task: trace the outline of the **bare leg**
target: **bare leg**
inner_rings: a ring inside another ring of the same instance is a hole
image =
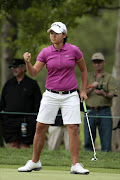
[[[79,154],[79,138],[78,129],[78,125],[67,125],[67,129],[69,134],[69,145],[72,159],[72,163],[74,166],[77,162],[78,164]]]
[[[48,124],[44,124],[37,122],[36,129],[36,131],[33,144],[33,154],[32,161],[34,162],[38,162],[40,157],[40,154],[44,145],[44,144],[46,137],[46,133],[48,129],[49,125]]]

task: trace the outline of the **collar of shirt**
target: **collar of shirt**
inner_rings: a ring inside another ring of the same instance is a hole
[[[66,42],[60,50],[62,50],[66,51],[67,49],[67,45]],[[52,50],[53,51],[57,51],[57,50],[54,46],[54,45],[51,46]]]
[[[104,71],[101,77],[104,77],[105,76],[105,72]],[[94,77],[96,77],[96,73],[94,71],[93,75],[94,73]]]
[[[17,79],[15,78],[17,77],[14,77],[12,83],[15,84],[13,83],[17,84],[15,83],[19,84],[23,83],[26,78],[26,74],[23,79],[18,83]]]

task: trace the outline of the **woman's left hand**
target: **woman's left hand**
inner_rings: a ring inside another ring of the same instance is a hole
[[[87,98],[87,94],[86,91],[81,91],[80,95],[81,101],[81,103],[84,99],[86,101],[88,97]]]

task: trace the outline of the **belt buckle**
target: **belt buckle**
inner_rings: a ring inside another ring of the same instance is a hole
[[[62,95],[64,91],[59,91],[59,94]]]

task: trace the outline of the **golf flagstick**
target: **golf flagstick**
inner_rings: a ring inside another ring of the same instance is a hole
[[[94,144],[92,135],[89,121],[87,111],[86,105],[84,99],[83,101],[83,106],[86,117],[89,130],[90,135],[93,148],[94,152],[94,158],[91,159],[91,161],[95,161],[99,159],[96,158],[96,153]]]

